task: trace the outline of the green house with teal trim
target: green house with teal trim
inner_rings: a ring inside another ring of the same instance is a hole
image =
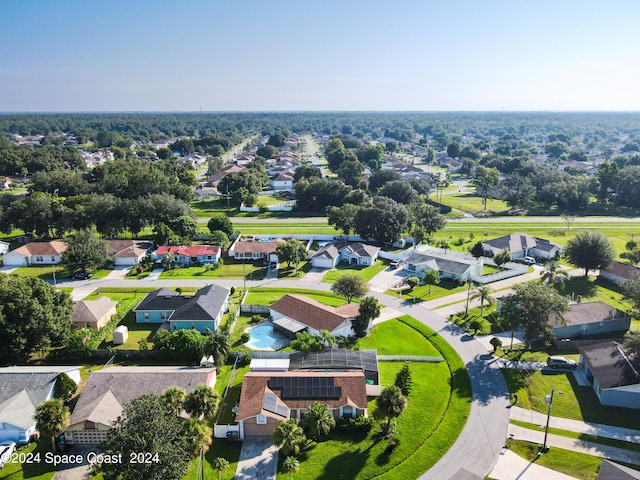
[[[148,294],[134,310],[137,324],[160,324],[167,323],[170,332],[186,329],[194,329],[205,334],[207,330],[215,331],[219,326],[223,316],[229,309],[229,289],[216,285],[209,285],[199,290],[194,294],[182,295],[174,290],[162,288]]]

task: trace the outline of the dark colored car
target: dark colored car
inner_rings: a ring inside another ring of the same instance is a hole
[[[73,279],[80,280],[86,280],[90,279],[92,275],[89,273],[85,271],[78,271],[73,274]]]
[[[564,357],[558,356],[550,356],[547,360],[547,365],[552,368],[573,369],[577,368],[577,363],[573,360]]]

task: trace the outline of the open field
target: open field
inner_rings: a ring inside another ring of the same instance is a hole
[[[277,300],[287,294],[294,294],[307,296],[327,305],[335,306],[339,306],[345,303],[344,297],[336,295],[330,292],[326,292],[314,290],[294,289],[263,287],[259,287],[250,289],[244,304],[251,305],[260,305],[269,306]]]

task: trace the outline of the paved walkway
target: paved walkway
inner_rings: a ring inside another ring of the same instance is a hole
[[[145,280],[152,281],[158,280],[159,279],[161,274],[164,270],[163,268],[154,268],[151,273],[147,276]]]
[[[253,437],[244,439],[236,472],[235,480],[276,480],[278,457],[278,449],[274,446],[270,437]]]
[[[640,431],[636,430],[600,424],[592,423],[552,416],[550,419],[550,427],[570,431],[630,442],[640,443]],[[514,406],[510,410],[510,419],[534,424],[544,426],[547,418],[545,414]]]
[[[571,480],[575,478],[536,464],[528,461],[509,450],[505,448],[500,454],[499,458],[496,464],[489,474],[488,478],[499,480]]]
[[[547,445],[551,447],[555,447],[576,452],[626,463],[640,465],[640,452],[633,451],[575,439],[553,434],[549,434],[547,438]],[[515,425],[509,424],[508,431],[509,435],[513,435],[513,439],[523,440],[542,445],[544,441],[544,431],[538,431],[529,429]]]

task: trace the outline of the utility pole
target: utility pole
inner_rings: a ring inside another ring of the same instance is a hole
[[[468,288],[466,304],[465,311],[465,317],[469,316],[468,315],[469,307],[470,295],[470,291],[473,283],[470,277],[468,283]]]
[[[55,271],[55,267],[52,263],[52,268],[53,284],[55,288],[57,286],[56,281]]]
[[[553,388],[550,395],[545,396],[545,400],[547,401],[548,405],[548,410],[546,423],[544,439],[542,448],[539,453],[539,455],[548,452],[547,441],[549,425],[551,413],[554,394]]]

